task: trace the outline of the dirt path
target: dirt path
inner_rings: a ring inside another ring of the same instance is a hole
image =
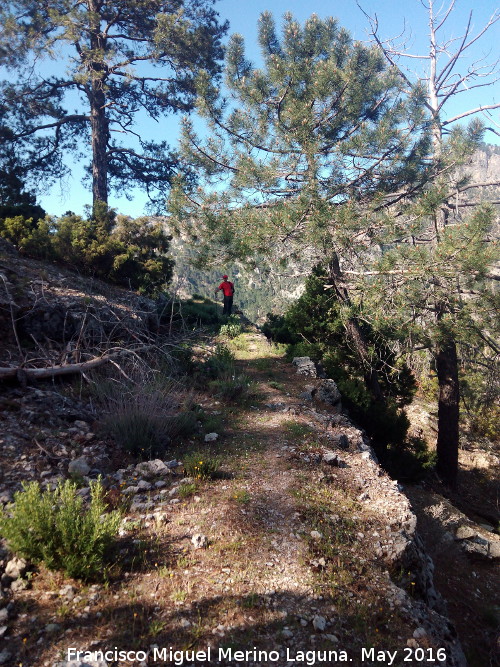
[[[236,349],[239,370],[249,375],[254,387],[245,400],[233,403],[200,392],[197,398],[218,436],[213,443],[205,443],[203,433],[178,449],[196,451],[203,457],[219,457],[222,475],[213,480],[185,479],[180,471],[166,477],[139,479],[135,466],[122,461],[121,486],[123,493],[144,481],[143,490],[131,491],[132,505],[121,533],[120,566],[105,585],[86,586],[42,569],[33,577],[30,589],[17,591],[9,609],[3,649],[11,655],[1,663],[10,667],[67,664],[70,646],[83,652],[113,650],[136,652],[135,659],[106,661],[118,665],[140,664],[140,651],[148,655],[146,665],[174,663],[167,650],[183,651],[184,664],[207,664],[208,660],[191,652],[212,650],[209,664],[236,665],[235,650],[245,653],[239,664],[258,665],[351,664],[358,667],[389,663],[386,653],[362,653],[370,650],[395,652],[394,666],[439,664],[436,645],[430,632],[416,618],[414,609],[425,610],[411,599],[419,585],[411,572],[388,572],[388,555],[396,548],[409,516],[403,501],[404,517],[392,516],[391,498],[402,498],[396,484],[377,468],[353,437],[346,449],[335,448],[336,436],[350,431],[340,416],[326,427],[320,410],[313,414],[310,403],[301,396],[307,382],[256,333],[244,336]],[[335,451],[339,462],[337,466],[326,465],[322,457],[325,450]],[[424,660],[404,659],[416,646],[427,652]],[[27,449],[23,460],[30,461],[41,454]],[[396,589],[389,576],[403,588]]]

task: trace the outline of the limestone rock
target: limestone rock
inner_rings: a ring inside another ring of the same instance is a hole
[[[139,492],[139,487],[137,486],[132,485],[127,487],[121,492],[125,495],[134,495]]]
[[[59,595],[69,601],[73,599],[75,597],[76,591],[75,587],[69,584],[64,586],[59,590]]]
[[[11,491],[7,490],[0,492],[0,504],[5,505],[10,503],[13,499],[13,495]]]
[[[25,559],[15,557],[7,562],[5,569],[5,574],[13,580],[16,580],[20,578],[26,573],[27,567],[27,563]]]
[[[308,357],[296,357],[291,361],[297,368],[297,373],[303,375],[309,376],[314,378],[318,376],[317,375],[316,367],[313,361]]]
[[[12,656],[10,652],[5,649],[0,652],[0,665],[4,665],[5,664],[9,661]]]
[[[68,466],[68,473],[71,475],[78,475],[83,477],[89,474],[91,468],[86,458],[83,456],[78,458],[71,461]]]
[[[158,476],[164,476],[170,474],[170,469],[169,465],[164,463],[161,459],[155,459],[153,460],[139,463],[135,466],[135,470],[136,474],[142,476],[146,478]]]
[[[347,467],[346,463],[339,458],[334,452],[329,451],[324,453],[323,453],[322,457],[324,462],[329,465],[338,467],[343,468]]]
[[[461,525],[457,528],[455,536],[457,540],[463,540],[473,538],[475,534],[475,531],[469,526],[465,525]]]
[[[207,548],[208,544],[208,539],[205,535],[201,534],[194,534],[191,540],[193,544],[195,549]]]
[[[318,400],[328,404],[332,406],[336,406],[340,404],[341,400],[341,395],[336,384],[334,380],[330,379],[322,379],[317,389],[315,398]]]
[[[54,623],[50,623],[46,625],[44,629],[47,634],[53,634],[60,631],[62,629],[61,628],[60,624]]]
[[[312,623],[315,630],[319,632],[323,632],[325,630],[326,626],[326,620],[323,616],[317,615],[316,614],[313,619]]]
[[[340,448],[340,449],[347,450],[349,449],[349,440],[346,434],[337,434],[333,436],[332,440],[333,444]]]

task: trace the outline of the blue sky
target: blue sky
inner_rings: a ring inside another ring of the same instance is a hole
[[[270,10],[279,24],[284,13],[289,11],[302,22],[315,12],[319,17],[335,16],[341,25],[349,30],[354,38],[360,40],[367,39],[368,21],[354,0],[338,0],[334,3],[323,0],[250,0],[220,0],[216,6],[222,19],[229,19],[230,26],[229,34],[238,32],[244,36],[247,49],[247,57],[258,63],[259,55],[257,43],[257,21],[262,11]],[[419,0],[407,0],[397,3],[392,0],[358,0],[367,14],[378,16],[380,34],[384,37],[394,37],[400,34],[406,25],[409,49],[414,54],[426,53],[426,38],[428,33],[427,14]],[[49,214],[60,215],[69,209],[77,213],[83,213],[83,206],[91,202],[90,186],[81,184],[83,166],[73,163],[70,156],[67,163],[72,165],[73,175],[39,198],[40,203]],[[473,35],[483,26],[496,9],[498,0],[483,0],[479,3],[457,0],[457,4],[446,24],[445,36],[457,38],[462,34],[473,6]],[[499,102],[500,87],[498,83],[494,86],[479,89],[458,97],[453,107],[448,109],[448,113],[454,114],[477,106]],[[478,42],[469,59],[463,62],[464,67],[471,64],[474,58],[485,56],[492,62],[498,55],[498,43],[500,39],[500,21]],[[110,196],[110,204],[120,212],[135,217],[143,214],[147,198],[138,188],[130,201],[122,197]],[[150,135],[168,139],[173,146],[176,142],[177,120],[171,117],[155,125],[151,134],[151,120],[139,122],[136,130],[141,131],[141,124],[147,124]],[[491,143],[500,143],[500,139],[491,133],[485,138]],[[499,111],[495,110],[493,118],[500,124]],[[418,61],[412,60],[413,67],[418,68]],[[435,7],[440,8],[441,4],[436,3]]]

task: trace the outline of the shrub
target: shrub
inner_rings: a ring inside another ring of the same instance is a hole
[[[130,406],[129,410],[123,410],[107,416],[104,422],[105,430],[111,435],[118,445],[135,457],[142,459],[150,459],[163,456],[170,440],[165,431],[165,425],[160,416],[147,413],[142,406]]]
[[[284,343],[290,345],[297,343],[300,339],[298,335],[290,329],[290,327],[285,318],[285,316],[268,313],[265,322],[262,326],[261,330],[267,338],[277,343]]]
[[[171,319],[175,323],[182,322],[185,326],[192,327],[210,326],[217,324],[219,320],[215,303],[208,299],[203,298],[202,302],[195,302],[192,298],[186,301],[178,300],[173,301],[167,295],[160,299],[158,312],[160,320],[163,324],[169,323]]]
[[[219,335],[220,335],[229,339],[233,339],[240,335],[242,330],[240,321],[236,315],[230,315],[227,322],[220,327]]]
[[[0,220],[0,234],[15,244],[19,250],[29,256],[42,259],[51,259],[112,282],[154,296],[170,281],[174,262],[166,256],[170,240],[160,223],[144,218],[135,220],[125,216],[116,216],[114,211],[103,204],[97,207],[91,217],[83,218],[70,212],[60,218],[48,217],[37,221],[20,215]]]
[[[217,379],[209,382],[209,387],[212,393],[219,397],[229,401],[237,399],[248,393],[251,385],[249,377],[245,374],[227,373]]]
[[[436,458],[436,452],[430,451],[424,439],[418,438],[407,438],[402,444],[395,446],[390,446],[387,452],[384,463],[387,470],[392,477],[401,481],[414,483],[422,480],[431,469],[435,466]]]
[[[116,510],[106,514],[106,506],[103,497],[103,488],[100,482],[91,482],[91,498],[89,507],[85,509],[83,499],[77,495],[77,485],[68,480],[59,483],[55,490],[42,492],[38,483],[34,482],[23,484],[23,491],[15,493],[12,517],[3,512],[0,516],[0,532],[6,539],[11,550],[35,563],[44,562],[49,570],[62,570],[67,576],[85,580],[92,580],[102,578],[109,553],[121,521],[121,513]]]
[[[217,475],[221,462],[220,458],[212,455],[208,452],[198,451],[190,454],[186,454],[183,458],[183,466],[186,475],[195,479],[202,480],[213,479]]]
[[[186,483],[179,486],[178,494],[179,498],[184,499],[194,496],[198,492],[198,488],[197,484],[193,483]]]
[[[181,343],[171,350],[169,359],[170,364],[164,364],[165,370],[167,372],[173,372],[177,375],[190,375],[194,372],[195,364],[193,357],[193,352],[189,343]]]
[[[313,429],[307,424],[290,420],[288,420],[283,423],[283,427],[286,431],[288,436],[294,438],[303,438],[309,435],[313,432]]]
[[[231,348],[235,350],[242,351],[249,351],[250,346],[250,342],[248,338],[244,334],[240,333],[235,337],[231,339]]]
[[[496,405],[491,405],[487,407],[483,407],[474,414],[470,420],[470,431],[473,436],[485,438],[496,443],[500,441],[500,408]]]
[[[204,365],[203,370],[205,374],[212,378],[219,378],[225,375],[234,373],[234,369],[235,355],[224,345],[218,344],[213,355],[208,359]]]
[[[268,383],[270,387],[279,391],[284,392],[286,388],[285,385],[277,381],[275,381],[273,380]]]
[[[166,417],[166,429],[170,438],[178,437],[183,438],[188,437],[196,431],[198,427],[198,416],[196,412],[192,410],[185,410],[171,417]]]
[[[143,459],[162,457],[165,453],[167,447],[173,438],[191,435],[197,429],[197,414],[190,409],[179,410],[179,387],[171,381],[160,384],[137,378],[136,383],[130,387],[118,386],[111,384],[103,385],[100,400],[106,413],[102,421],[104,429],[115,440],[117,444],[135,457]],[[185,407],[189,408],[189,401]]]
[[[342,401],[352,417],[363,427],[373,439],[378,454],[383,456],[388,445],[400,446],[404,442],[409,423],[401,407],[410,403],[416,387],[413,375],[407,366],[396,355],[388,341],[381,338],[361,317],[356,320],[361,329],[371,356],[371,363],[378,374],[378,380],[384,401],[373,395],[368,370],[346,334],[345,318],[346,314],[333,290],[325,290],[324,286],[328,279],[328,272],[320,266],[316,266],[306,281],[305,291],[283,316],[269,315],[263,329],[273,340],[289,343],[287,354],[289,358],[296,356],[309,356],[316,362],[321,362],[327,376],[335,380],[342,395]],[[348,317],[357,318],[354,306]]]
[[[214,431],[220,433],[223,428],[223,417],[219,414],[211,414],[204,412],[201,409],[198,414],[198,418],[202,425],[204,432],[209,433]]]

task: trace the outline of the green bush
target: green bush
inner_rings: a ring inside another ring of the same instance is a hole
[[[436,453],[429,450],[428,446],[424,440],[420,438],[407,438],[401,445],[393,445],[388,448],[385,458],[384,465],[387,470],[392,477],[401,481],[414,483],[422,480],[431,469],[435,466],[436,460]]]
[[[377,372],[384,401],[372,395],[366,367],[360,359],[346,333],[345,317],[357,318],[354,306],[348,314],[336,296],[334,290],[325,290],[324,286],[328,279],[328,272],[320,266],[316,266],[307,280],[304,293],[288,310],[284,316],[269,315],[262,330],[275,341],[288,343],[287,357],[308,356],[316,362],[321,362],[327,376],[335,380],[342,395],[342,402],[354,420],[364,428],[373,439],[378,454],[383,456],[388,445],[403,445],[409,423],[401,407],[411,402],[417,384],[410,370],[393,352],[387,342],[381,340],[360,317],[357,321],[367,343],[374,368]]]
[[[130,406],[129,410],[108,415],[104,421],[104,426],[107,433],[112,436],[116,443],[126,451],[136,458],[145,459],[151,459],[163,456],[170,441],[170,437],[166,434],[166,425],[159,415],[149,414],[140,406]]]
[[[32,193],[25,190],[25,184],[19,175],[19,171],[15,167],[6,169],[4,164],[0,171],[0,227],[4,219],[20,216],[37,220],[45,218],[45,210],[36,203],[36,196]]]
[[[233,401],[238,399],[245,395],[249,392],[251,385],[249,377],[245,374],[231,373],[227,373],[222,375],[218,378],[209,382],[209,388],[213,394],[227,401]]]
[[[483,407],[470,417],[469,427],[471,434],[476,437],[485,438],[495,443],[500,442],[500,407],[497,405],[491,405],[488,407]]]
[[[469,436],[476,440],[483,438],[495,443],[500,442],[500,366],[492,359],[483,358],[479,360],[486,364],[478,368],[477,358],[471,357],[471,353],[468,349],[464,355],[460,378],[461,399],[462,403],[461,417],[466,430],[468,430]],[[480,356],[478,352],[474,352],[476,356]]]
[[[230,374],[234,374],[234,370],[235,356],[225,345],[219,344],[215,347],[215,351],[203,365],[203,372],[211,378],[215,379]]]
[[[0,234],[15,244],[22,253],[38,259],[50,259],[76,268],[81,271],[153,296],[160,292],[171,279],[174,262],[166,256],[170,239],[159,222],[153,222],[147,218],[134,219],[124,216],[116,216],[114,211],[101,204],[89,218],[83,218],[70,212],[59,218],[49,217],[39,220],[17,216],[0,220]]]
[[[220,327],[219,333],[220,335],[229,339],[233,339],[240,335],[242,330],[240,321],[236,315],[230,315],[227,322]]]
[[[219,322],[219,318],[216,304],[208,299],[201,297],[201,302],[190,299],[186,301],[178,300],[173,303],[167,298],[161,302],[159,311],[160,321],[164,324],[168,324],[171,320],[176,323],[182,322],[186,327],[211,327]]]
[[[77,485],[68,480],[59,483],[55,490],[42,492],[37,482],[23,484],[23,491],[15,494],[12,515],[8,516],[5,511],[0,516],[0,533],[6,539],[10,549],[34,563],[43,562],[49,570],[61,570],[68,576],[87,581],[102,578],[107,560],[121,521],[121,514],[117,510],[107,513],[103,495],[104,491],[100,482],[91,482],[91,498],[89,507],[85,509],[83,499],[77,495]]]
[[[220,457],[214,456],[208,452],[197,451],[193,453],[187,454],[183,457],[183,466],[186,475],[194,479],[203,480],[212,479],[217,476],[220,467],[221,461]]]
[[[136,458],[145,459],[162,457],[173,438],[190,436],[197,428],[197,413],[190,409],[190,401],[181,397],[181,387],[169,379],[157,378],[152,380],[139,375],[130,386],[112,383],[103,383],[97,393],[104,412],[102,423],[104,431],[114,439],[117,444]],[[184,404],[183,409],[179,409],[180,396]]]
[[[185,410],[171,417],[166,417],[166,427],[170,438],[176,438],[174,437],[185,438],[190,436],[198,429],[198,414],[193,410]]]
[[[192,374],[195,368],[195,363],[193,357],[193,353],[190,343],[180,343],[170,351],[170,364],[164,364],[165,369],[167,372],[182,376]]]
[[[283,343],[292,345],[298,342],[300,338],[297,333],[293,332],[290,327],[285,317],[286,316],[269,313],[267,313],[266,321],[261,328],[262,331],[266,337],[277,343]]]
[[[198,492],[198,488],[197,484],[193,483],[187,483],[179,485],[178,494],[179,498],[184,499],[194,496]]]

